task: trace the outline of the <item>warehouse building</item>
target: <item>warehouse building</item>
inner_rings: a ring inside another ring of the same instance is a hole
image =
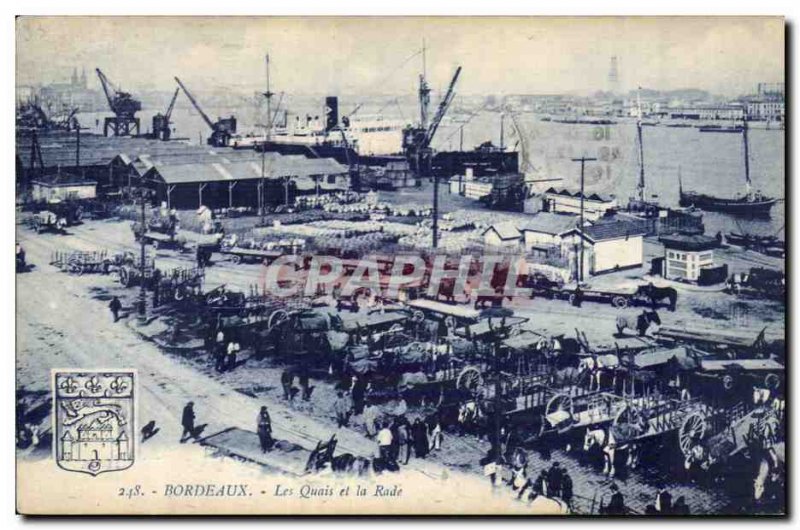
[[[260,161],[196,163],[182,164],[154,164],[141,178],[141,183],[155,191],[157,201],[175,209],[195,209],[205,206],[209,208],[259,207],[259,193],[263,193],[267,205],[291,204],[298,195],[327,193],[348,190],[350,185],[348,168],[331,159],[311,159],[301,156],[284,156],[275,154],[264,165],[263,175]]]
[[[69,174],[82,181],[94,182],[97,195],[119,192],[143,185],[154,189],[157,201],[178,209],[195,209],[203,205],[213,208],[224,207],[258,207],[260,189],[267,204],[283,204],[288,199],[290,204],[297,195],[325,193],[349,189],[350,179],[348,168],[331,159],[312,159],[299,155],[283,156],[277,153],[261,154],[251,150],[239,150],[193,145],[183,142],[167,142],[142,138],[115,137],[59,132],[44,132],[37,135],[17,135],[17,179],[21,194],[32,193],[32,182],[46,183],[52,181],[56,175]],[[39,184],[36,192],[41,195],[47,191]]]

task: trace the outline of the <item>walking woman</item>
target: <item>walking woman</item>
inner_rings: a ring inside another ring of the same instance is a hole
[[[257,418],[257,430],[262,453],[265,453],[271,449],[274,443],[272,435],[271,419],[266,406],[262,406]]]

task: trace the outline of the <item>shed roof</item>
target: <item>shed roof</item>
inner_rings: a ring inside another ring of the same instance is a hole
[[[522,236],[520,232],[512,221],[506,221],[497,223],[487,228],[483,233],[485,235],[488,231],[493,230],[497,233],[501,240],[511,240],[518,239]]]
[[[658,239],[666,248],[671,249],[687,251],[697,251],[710,250],[719,247],[719,241],[715,238],[703,235],[685,235],[677,234],[675,235],[664,236]]]
[[[575,227],[578,221],[578,217],[570,214],[562,214],[547,212],[540,212],[535,215],[527,222],[519,227],[519,230],[523,232],[527,231],[538,232],[553,235],[559,235]]]
[[[257,160],[228,163],[217,162],[193,164],[160,165],[154,166],[148,172],[148,178],[159,179],[168,184],[176,184],[227,181],[252,180],[262,178],[262,166]],[[266,163],[264,178],[273,179],[284,177],[296,177],[302,180],[312,176],[320,175],[343,174],[347,173],[347,168],[332,159],[309,159],[304,157],[294,158],[280,156]],[[304,182],[304,185],[313,187],[313,183]]]
[[[551,187],[545,191],[546,194],[550,194],[573,198],[580,198],[582,193],[578,190],[573,192],[568,189]],[[615,199],[612,195],[595,193],[588,193],[583,195],[586,201],[607,202],[611,202]]]
[[[581,233],[589,240],[593,242],[606,241],[610,240],[644,236],[647,232],[641,225],[621,220],[615,220],[611,221],[604,221],[589,225],[585,225],[582,230],[577,227],[565,233],[576,232]]]

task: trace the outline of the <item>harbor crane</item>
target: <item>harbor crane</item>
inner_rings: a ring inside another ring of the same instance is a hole
[[[410,160],[415,171],[420,176],[430,176],[431,168],[432,150],[430,146],[440,124],[455,96],[455,87],[461,72],[460,65],[456,70],[445,95],[440,102],[436,113],[428,125],[421,123],[419,127],[410,127],[405,129],[403,133],[403,146],[408,159]],[[420,91],[427,90],[427,84],[422,76]]]
[[[108,137],[110,129],[114,136],[137,136],[140,132],[140,119],[136,117],[136,113],[141,110],[141,102],[133,97],[130,93],[122,91],[115,87],[102,71],[96,67],[96,72],[99,78],[110,109],[114,115],[113,117],[106,117],[104,121],[104,135]]]
[[[236,134],[236,119],[233,115],[228,118],[218,118],[216,122],[212,122],[208,116],[202,109],[197,101],[182,82],[179,78],[175,77],[175,80],[186,95],[207,125],[211,128],[212,132],[207,141],[208,144],[215,147],[225,147],[229,145],[231,137]]]
[[[158,113],[152,117],[152,137],[164,141],[169,141],[171,136],[171,115],[173,111],[180,88],[176,88],[169,105],[165,113]]]

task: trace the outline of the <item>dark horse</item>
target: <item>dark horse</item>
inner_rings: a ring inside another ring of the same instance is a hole
[[[668,299],[670,311],[675,311],[678,294],[677,290],[671,287],[657,287],[650,283],[650,284],[639,287],[636,294],[643,296],[649,299],[654,310],[657,308],[659,303],[664,299]]]
[[[357,457],[349,453],[344,453],[334,457],[334,452],[338,442],[334,434],[327,443],[318,442],[316,447],[309,456],[305,469],[306,472],[316,472],[321,471],[329,467],[334,473],[353,474],[360,476],[366,475],[370,467],[370,460],[362,457]]]

